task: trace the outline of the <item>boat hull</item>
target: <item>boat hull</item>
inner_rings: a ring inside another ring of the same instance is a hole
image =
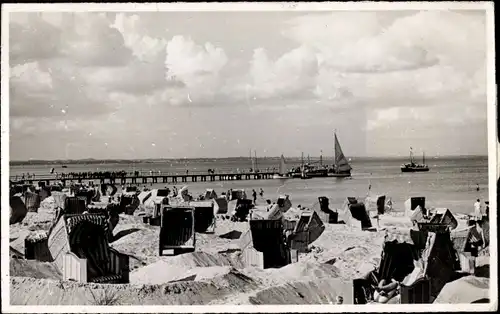
[[[328,177],[335,177],[340,178],[351,177],[351,174],[349,173],[330,173],[329,172]]]
[[[428,172],[429,170],[429,168],[401,168],[401,172],[405,173],[409,172],[407,173],[420,172]]]
[[[290,178],[289,176],[273,175],[273,179],[282,179],[280,180],[290,179]]]

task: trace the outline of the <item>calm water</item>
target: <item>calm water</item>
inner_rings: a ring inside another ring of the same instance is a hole
[[[326,196],[330,198],[331,207],[340,207],[348,196],[366,197],[370,183],[372,194],[385,194],[391,197],[395,208],[399,210],[404,208],[403,203],[410,196],[426,196],[426,202],[431,207],[446,207],[457,213],[471,213],[475,199],[487,200],[488,194],[488,174],[487,157],[475,157],[477,158],[430,159],[426,162],[432,168],[426,173],[401,173],[399,167],[405,160],[352,160],[353,174],[351,179],[315,178],[308,180],[295,179],[287,180],[260,180],[186,183],[193,195],[202,194],[206,188],[214,188],[218,194],[231,188],[245,188],[249,196],[252,189],[264,188],[264,197],[274,199],[279,194],[289,194],[294,205],[313,206],[319,196]],[[24,173],[34,173],[38,175],[47,175],[53,166],[57,172],[102,171],[124,170],[129,171],[138,170],[180,174],[189,169],[190,173],[197,172],[205,172],[212,167],[221,172],[238,168],[243,171],[251,167],[250,161],[242,159],[216,159],[207,161],[191,160],[164,161],[156,163],[102,164],[68,164],[66,169],[52,165],[36,165],[10,166],[10,177]],[[258,169],[278,167],[279,159],[258,158]],[[287,168],[300,164],[299,160],[288,159]],[[166,184],[160,183],[152,187],[160,187]],[[332,160],[324,160],[325,163],[331,164]],[[475,191],[478,183],[481,191]],[[178,189],[183,184],[177,183]]]

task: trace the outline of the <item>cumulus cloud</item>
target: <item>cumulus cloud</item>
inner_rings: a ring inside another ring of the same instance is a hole
[[[237,22],[239,18],[221,19],[214,15],[198,13],[199,23],[192,23],[190,12],[185,18],[165,13],[10,13],[10,102],[13,131],[36,130],[35,125],[45,123],[40,129],[48,132],[84,132],[85,128],[93,128],[104,136],[105,130],[96,125],[108,121],[108,128],[116,129],[128,121],[127,128],[142,138],[150,136],[154,131],[142,126],[155,123],[162,132],[168,132],[168,124],[163,122],[165,116],[186,114],[184,122],[189,120],[197,111],[190,108],[217,110],[221,113],[231,110],[256,113],[261,111],[286,109],[291,113],[286,119],[302,125],[321,122],[322,126],[342,124],[341,117],[348,111],[366,120],[365,128],[374,131],[388,126],[403,129],[408,125],[437,125],[454,126],[484,121],[486,113],[485,15],[443,11],[346,12],[281,15],[269,15],[264,26],[247,23],[252,28],[239,24],[238,32],[230,32],[230,36],[213,35],[214,30],[227,28],[228,20]],[[303,119],[305,108],[317,108],[316,118]],[[249,12],[243,18],[248,22],[254,18]],[[171,124],[180,123],[172,116]]]
[[[472,81],[470,77],[476,80],[485,78],[485,27],[484,16],[442,11],[434,11],[390,16],[371,12],[339,12],[317,16],[300,17],[294,20],[292,30],[286,34],[301,44],[313,47],[319,51],[320,71],[318,78],[318,94],[330,97],[341,94],[358,99],[373,100],[378,97],[389,102],[395,102],[406,98],[409,105],[424,105],[429,98],[442,98],[454,93],[467,94],[467,90],[482,84],[483,93],[475,93],[484,97],[485,89],[484,82]]]
[[[310,96],[310,92],[315,88],[314,79],[318,72],[318,62],[314,51],[305,47],[299,47],[283,55],[275,61],[270,60],[264,48],[255,49],[250,68],[250,74],[251,78],[250,91],[252,95],[260,98],[283,97],[288,97],[294,95]]]

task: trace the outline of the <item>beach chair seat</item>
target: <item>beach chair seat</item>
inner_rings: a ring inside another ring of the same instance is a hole
[[[194,251],[196,242],[195,220],[194,207],[182,206],[167,206],[162,208],[160,223],[159,248],[159,256],[163,255],[164,250],[173,250],[175,255],[177,251]]]
[[[48,245],[56,267],[61,271],[64,280],[71,280],[79,282],[122,283],[129,283],[129,257],[117,251],[109,246],[108,236],[109,224],[107,217],[101,214],[74,214],[72,215],[63,215],[49,236]]]

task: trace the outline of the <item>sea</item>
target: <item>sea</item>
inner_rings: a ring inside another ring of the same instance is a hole
[[[274,200],[280,195],[288,194],[294,206],[317,207],[318,197],[325,196],[330,198],[330,208],[341,208],[346,198],[352,196],[364,199],[368,195],[385,195],[391,198],[395,210],[404,210],[404,203],[409,197],[426,196],[426,207],[434,207],[449,208],[452,212],[466,214],[473,212],[473,203],[479,198],[483,204],[488,198],[488,158],[484,157],[450,157],[428,158],[427,163],[430,168],[430,172],[414,173],[401,173],[400,166],[408,160],[392,158],[353,158],[350,162],[353,169],[351,178],[314,178],[306,180],[296,179],[243,180],[237,181],[191,182],[174,184],[179,188],[186,184],[192,196],[202,195],[209,188],[214,189],[218,195],[230,189],[245,189],[249,198],[253,188],[257,191],[264,189],[264,199]],[[219,159],[189,159],[146,161],[94,162],[72,162],[63,164],[46,163],[10,165],[10,178],[29,173],[37,177],[48,176],[52,167],[59,173],[97,171],[134,171],[175,174],[196,173],[207,173],[209,169],[214,169],[216,173],[248,171],[252,164],[249,158],[223,158]],[[257,159],[256,168],[262,171],[279,167],[279,158],[262,158]],[[286,160],[287,169],[301,164],[300,158],[290,158]],[[172,183],[148,184],[148,188],[173,187]],[[322,164],[333,164],[332,158],[322,158]]]

